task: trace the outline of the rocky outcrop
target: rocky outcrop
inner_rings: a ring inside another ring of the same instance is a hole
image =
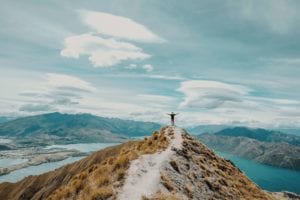
[[[294,193],[286,191],[282,192],[274,192],[270,194],[277,200],[300,200],[300,196]]]

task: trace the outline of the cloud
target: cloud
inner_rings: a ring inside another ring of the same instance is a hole
[[[30,112],[28,113],[44,112],[46,111],[47,112],[56,110],[51,106],[46,104],[26,104],[22,106],[19,109],[19,111]]]
[[[61,96],[55,96],[52,102],[51,103],[51,104],[56,105],[64,105],[62,106],[75,105],[80,103],[77,100],[79,99],[70,98],[69,96],[65,96],[59,95]]]
[[[175,76],[160,75],[155,74],[153,75],[146,75],[147,78],[155,79],[170,80],[185,80],[185,79],[184,77],[173,75]]]
[[[79,59],[82,56],[87,56],[94,67],[111,67],[124,61],[137,60],[142,60],[150,58],[150,54],[144,52],[143,49],[132,43],[133,42],[159,43],[165,41],[155,34],[146,27],[128,18],[114,15],[107,13],[84,10],[80,12],[83,22],[96,32],[82,34],[67,37],[64,41],[64,47],[60,53],[63,57]],[[145,66],[147,71],[151,71],[154,69],[149,66]],[[136,67],[128,66],[127,69],[133,69]],[[128,42],[129,39],[132,42]]]
[[[130,70],[138,68],[137,67],[137,65],[135,64],[131,64],[127,66],[125,66],[125,69],[129,69]]]
[[[103,38],[89,33],[87,34],[77,35],[66,38],[64,42],[64,48],[61,52],[61,56],[78,59],[82,55],[86,55],[93,65],[95,67],[107,67],[112,66],[126,60],[142,60],[151,57],[149,54],[144,53],[142,49],[130,43],[126,42],[122,42],[112,38]]]
[[[53,87],[59,89],[83,91],[88,92],[93,92],[97,90],[92,84],[77,77],[63,74],[51,73],[47,73],[46,75],[47,85],[53,88]]]
[[[232,1],[233,4],[237,4],[241,7],[237,9],[240,11],[242,19],[244,19],[250,22],[254,22],[256,24],[260,24],[265,27],[266,27],[273,32],[281,34],[285,34],[292,30],[295,25],[297,21],[298,15],[297,4],[292,1],[279,0],[275,3],[271,0],[261,0],[251,1],[243,0],[238,2]]]
[[[197,80],[190,80],[188,81],[183,81],[177,91],[184,93],[184,100],[180,103],[179,108],[182,112],[187,114],[193,121],[186,121],[182,123],[197,124],[223,124],[244,125],[256,127],[265,127],[294,126],[300,121],[298,109],[300,105],[300,101],[291,99],[283,99],[260,96],[257,94],[263,94],[263,91],[258,91],[242,85],[232,84],[217,81]]]
[[[139,66],[135,64],[130,64],[130,65],[125,67],[125,69],[134,70],[136,70],[141,69],[147,71],[145,72],[150,72],[154,70],[154,68],[151,64],[147,64],[140,66]]]
[[[149,64],[146,64],[141,67],[148,72],[150,72],[154,70],[154,67],[153,66]]]
[[[48,73],[43,76],[43,81],[38,85],[42,86],[35,90],[29,91],[23,91],[18,94],[26,99],[25,104],[19,106],[19,111],[31,113],[36,113],[53,111],[71,109],[69,108],[75,109],[74,106],[79,105],[82,99],[89,95],[92,95],[98,91],[91,83],[77,77],[63,74],[52,73]]]
[[[227,102],[240,102],[243,100],[243,96],[247,94],[250,90],[244,86],[224,83],[215,81],[199,80],[191,80],[187,81],[183,81],[178,91],[182,92],[185,96],[184,102],[181,102],[180,107],[195,107],[207,109],[211,109],[216,108]]]
[[[124,17],[110,14],[109,13],[99,12],[85,10],[80,12],[82,17],[83,22],[91,28],[99,33],[107,36],[111,36],[119,38],[142,42],[159,43],[164,41],[164,40],[151,31],[146,27],[144,25],[140,24],[129,18]]]

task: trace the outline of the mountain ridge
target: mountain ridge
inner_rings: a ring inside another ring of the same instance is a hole
[[[30,176],[16,183],[4,183],[0,184],[0,199],[49,199],[53,200],[60,199],[84,199],[88,200],[105,199],[120,199],[122,190],[130,178],[130,168],[136,169],[137,177],[144,177],[146,173],[159,178],[154,181],[155,189],[148,194],[141,193],[137,198],[133,198],[130,200],[141,199],[147,200],[162,199],[254,199],[288,199],[285,194],[281,193],[282,197],[278,198],[273,194],[261,189],[249,179],[231,162],[218,156],[199,141],[190,136],[185,130],[169,126],[162,128],[143,140],[135,141],[130,141],[120,145],[112,147],[96,152],[84,159],[44,174],[37,176]],[[156,157],[166,152],[171,152],[163,159],[157,162]],[[148,162],[145,156],[155,156]],[[160,169],[153,174],[153,168]],[[174,141],[180,141],[178,145],[174,145]],[[133,194],[135,191],[135,187],[131,187]],[[178,140],[179,136],[183,140]],[[149,167],[144,167],[144,163]]]
[[[216,135],[219,135],[235,137],[240,137],[238,136],[245,137],[255,139],[259,141],[266,142],[272,142],[276,143],[280,142],[284,142],[288,143],[292,145],[300,146],[300,137],[295,135],[290,134],[286,134],[279,131],[269,130],[264,129],[260,128],[237,127],[232,127],[230,128],[226,128],[217,132],[213,133]]]
[[[62,114],[57,112],[55,113],[51,113],[39,115],[20,118],[0,124],[0,136],[11,137],[16,137],[20,143],[24,144],[32,142],[44,145],[50,142],[57,144],[79,143],[100,142],[117,142],[122,141],[128,137],[136,136],[140,136],[147,132],[151,132],[161,127],[160,124],[149,122],[143,122],[128,120],[124,120],[116,118],[108,118],[96,116],[89,114]]]

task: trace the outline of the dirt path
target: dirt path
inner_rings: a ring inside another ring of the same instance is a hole
[[[140,200],[142,196],[149,196],[157,191],[160,180],[160,173],[161,169],[169,160],[169,159],[173,153],[172,148],[181,148],[182,142],[182,129],[175,127],[170,127],[166,131],[166,135],[168,135],[167,133],[170,129],[174,129],[174,137],[171,142],[168,148],[164,151],[153,154],[144,155],[133,161],[132,161],[128,171],[128,175],[126,179],[123,187],[119,195],[118,200]]]

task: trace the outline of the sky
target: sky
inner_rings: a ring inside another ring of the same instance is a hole
[[[185,1],[173,0],[112,0],[108,1],[102,0],[49,0],[45,1],[29,0],[0,0],[0,116],[18,117],[52,112],[75,113],[89,113],[101,116],[165,123],[169,120],[166,113],[173,111],[178,113],[178,125],[191,126],[206,124],[230,124],[257,127],[300,127],[300,12],[300,2],[296,0],[222,0],[189,0]]]

